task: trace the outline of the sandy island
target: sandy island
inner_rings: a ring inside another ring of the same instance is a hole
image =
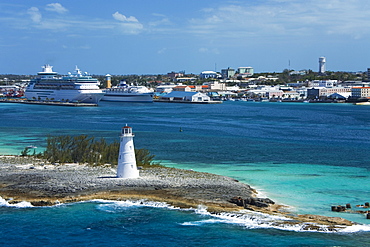
[[[0,196],[12,203],[27,201],[36,206],[48,206],[60,203],[66,203],[96,199],[117,200],[133,200],[146,199],[152,201],[165,202],[173,206],[183,208],[196,208],[200,205],[206,206],[208,212],[215,214],[226,212],[234,212],[239,214],[248,210],[284,217],[280,220],[273,223],[277,225],[302,225],[303,230],[334,231],[356,224],[350,221],[337,217],[329,217],[313,215],[294,215],[287,211],[284,206],[276,204],[268,198],[258,198],[258,193],[248,185],[241,183],[234,179],[228,177],[207,173],[172,168],[160,167],[145,168],[140,170],[140,179],[128,179],[116,178],[116,170],[109,167],[95,167],[84,165],[73,164],[55,165],[47,164],[28,158],[13,156],[0,156]]]

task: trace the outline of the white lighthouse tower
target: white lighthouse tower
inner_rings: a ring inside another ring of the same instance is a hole
[[[133,139],[134,135],[132,132],[132,128],[126,125],[126,126],[122,128],[122,132],[120,138],[120,147],[118,160],[117,175],[118,178],[138,178],[139,176],[139,172],[136,165],[136,161],[135,156]]]
[[[324,74],[326,71],[325,67],[326,59],[325,57],[320,57],[319,60],[319,72],[320,74]]]
[[[106,88],[111,88],[111,76],[112,75],[108,74],[106,76],[107,85]]]

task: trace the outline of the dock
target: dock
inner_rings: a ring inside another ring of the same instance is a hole
[[[90,103],[72,102],[67,102],[49,101],[43,101],[31,100],[13,99],[2,99],[1,98],[0,103],[16,103],[25,104],[44,105],[63,106],[83,107],[89,107],[98,106],[98,104]]]
[[[169,100],[157,99],[152,100],[155,102],[172,103],[179,103],[196,104],[219,104],[224,102],[221,101],[192,101],[176,100]]]

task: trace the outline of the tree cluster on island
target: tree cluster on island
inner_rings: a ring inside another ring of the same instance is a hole
[[[29,155],[46,160],[51,163],[74,163],[87,164],[96,166],[109,164],[114,167],[117,166],[119,151],[119,142],[107,143],[104,138],[97,140],[93,137],[90,137],[86,135],[72,136],[67,135],[63,136],[48,136],[46,140],[47,141],[45,152],[36,154],[35,149],[32,155],[30,153],[32,148],[27,147],[21,152],[21,156],[29,156]],[[135,149],[135,154],[137,165],[142,167],[151,166],[158,166],[159,164],[154,161],[155,154],[154,156],[146,149]]]

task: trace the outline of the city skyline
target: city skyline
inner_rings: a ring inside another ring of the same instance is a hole
[[[181,71],[197,74],[205,70],[220,70],[229,67],[234,68],[250,66],[257,72],[280,72],[286,69],[300,70],[304,69],[319,70],[318,57],[326,57],[326,71],[365,71],[369,65],[366,45],[370,35],[369,21],[370,2],[363,0],[329,0],[324,2],[317,0],[303,1],[299,0],[229,1],[179,1],[175,4],[169,0],[154,1],[144,0],[133,2],[122,0],[103,1],[97,0],[93,4],[77,1],[16,1],[4,0],[0,5],[0,23],[2,30],[0,41],[0,74],[36,74],[44,64],[51,64],[61,75],[74,70],[76,64],[82,70],[94,74],[165,74],[172,71]]]

